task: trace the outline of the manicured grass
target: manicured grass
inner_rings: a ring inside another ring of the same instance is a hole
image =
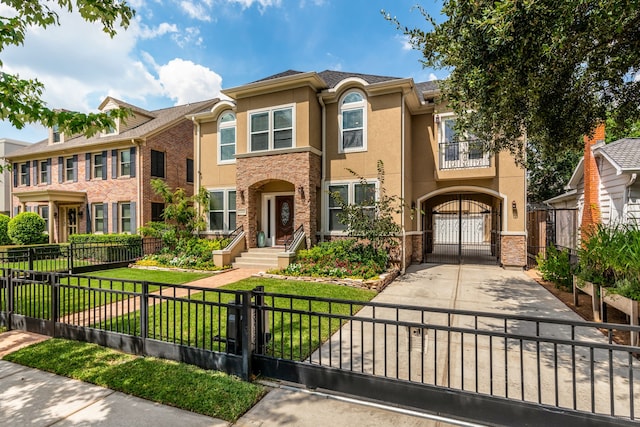
[[[237,378],[215,371],[204,370],[191,365],[153,358],[142,358],[122,353],[92,344],[59,339],[52,339],[27,347],[5,357],[6,360],[98,385],[157,402],[233,422],[259,401],[266,391],[262,386],[241,381]]]
[[[296,360],[304,360],[323,342],[345,322],[338,319],[331,319],[325,316],[309,315],[301,313],[295,314],[289,311],[303,311],[347,316],[355,314],[362,306],[356,302],[372,300],[376,292],[357,288],[328,284],[266,278],[249,278],[220,288],[224,291],[250,290],[262,285],[267,293],[349,300],[357,303],[351,304],[294,299],[283,296],[267,296],[265,301],[268,306],[276,309],[266,311],[269,318],[272,339],[267,348],[267,354]],[[155,339],[216,351],[226,351],[227,323],[227,307],[221,306],[234,300],[234,293],[222,293],[214,290],[191,295],[189,299],[171,300],[149,307],[149,337]],[[140,333],[140,313],[109,320],[96,326],[101,329],[134,331]]]
[[[204,273],[184,272],[140,269],[132,268],[118,268],[116,269],[104,270],[83,274],[86,276],[91,276],[134,280],[139,281],[143,281],[156,282],[170,284],[183,284],[209,276],[212,274]]]

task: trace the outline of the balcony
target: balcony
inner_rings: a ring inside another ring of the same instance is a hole
[[[485,150],[483,141],[476,139],[470,140],[458,140],[454,142],[439,143],[439,170],[449,170],[478,168],[485,168],[491,166],[490,157],[490,153]]]

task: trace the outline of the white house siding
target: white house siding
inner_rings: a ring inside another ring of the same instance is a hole
[[[628,223],[634,223],[640,227],[640,182],[636,182],[636,183],[627,189],[628,193],[628,202],[626,208],[627,212],[626,213]]]
[[[629,176],[626,174],[617,175],[617,170],[607,161],[602,158],[599,162],[600,182],[599,193],[600,191],[600,207],[602,222],[604,224],[616,224],[624,221],[624,208],[626,185],[629,181]]]

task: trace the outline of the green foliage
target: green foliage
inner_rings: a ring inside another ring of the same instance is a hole
[[[147,237],[151,237],[158,238],[162,239],[163,244],[165,248],[173,248],[177,245],[178,241],[178,237],[176,231],[176,227],[173,226],[164,222],[156,222],[150,221],[144,226],[139,229],[142,236]]]
[[[228,243],[229,239],[203,239],[192,236],[191,238],[184,238],[179,241],[174,249],[165,247],[160,254],[147,255],[135,264],[145,266],[173,267],[178,268],[194,269],[208,271],[214,271],[222,269],[225,266],[216,266],[213,261],[212,251],[223,249]]]
[[[42,99],[44,85],[36,79],[21,79],[18,75],[0,72],[0,119],[9,121],[15,128],[22,129],[27,123],[39,123],[47,127],[58,126],[61,131],[70,135],[81,133],[90,136],[115,125],[115,120],[128,118],[131,113],[129,109],[113,109],[108,112],[85,114],[63,110],[51,110]],[[103,31],[112,37],[116,34],[116,25],[126,29],[135,13],[126,2],[111,0],[102,1],[94,0],[56,0],[49,2],[41,2],[17,0],[2,0],[7,9],[0,19],[0,52],[10,45],[23,46],[28,27],[37,27],[46,28],[60,25],[58,14],[52,7],[52,3],[68,11],[77,10],[84,20],[90,22],[98,22],[102,25]]]
[[[361,238],[369,242],[375,249],[382,248],[388,249],[399,245],[395,237],[401,232],[401,228],[394,218],[394,214],[402,214],[402,201],[395,195],[389,195],[384,186],[385,175],[383,163],[380,159],[377,163],[377,176],[379,184],[378,198],[374,193],[369,194],[358,204],[350,204],[342,198],[339,192],[329,193],[341,211],[337,215],[340,222],[346,226],[348,236]],[[353,175],[358,178],[362,185],[368,184],[367,180],[352,170],[346,169]]]
[[[10,238],[8,234],[8,222],[9,224],[11,218],[10,217],[6,215],[0,214],[0,246],[6,245],[10,245],[12,243]]]
[[[490,141],[494,150],[508,149],[519,155],[524,154],[522,137],[535,146],[538,153],[549,155],[559,148],[580,147],[581,135],[590,134],[598,124],[610,117],[622,127],[639,120],[640,80],[634,78],[640,63],[640,51],[637,47],[640,10],[637,3],[623,0],[574,0],[554,1],[483,0],[471,1],[449,0],[443,2],[442,14],[447,18],[433,17],[418,7],[427,21],[428,29],[403,27],[394,17],[384,15],[408,36],[414,48],[422,52],[424,66],[447,69],[449,76],[441,85],[447,102],[460,117],[459,125],[486,141]]]
[[[347,278],[362,278],[367,279],[377,276],[385,271],[388,263],[388,253],[382,249],[377,249],[372,246],[359,243],[354,239],[342,239],[329,242],[323,242],[307,250],[301,250],[298,254],[297,261],[282,271],[283,274],[295,276],[313,276]]]
[[[140,245],[142,241],[142,237],[140,235],[130,234],[74,234],[69,236],[69,243],[79,244],[82,243],[120,243],[130,245]]]
[[[533,203],[539,203],[556,196],[562,194],[566,191],[564,187],[568,182],[583,154],[582,148],[568,148],[561,152],[559,148],[555,154],[537,153],[533,147],[529,147],[526,161],[528,182],[527,189],[527,201]]]
[[[579,267],[578,274],[583,279],[602,286],[610,287],[613,291],[629,297],[636,295],[640,292],[640,229],[631,225],[620,225],[610,226],[598,225],[589,235],[578,252],[579,258]]]
[[[206,224],[206,219],[203,212],[199,211],[198,206],[207,206],[209,199],[208,191],[201,187],[199,193],[191,196],[187,196],[186,191],[180,188],[173,190],[168,186],[164,180],[158,179],[152,179],[151,184],[154,193],[162,197],[165,204],[163,215],[163,219],[171,226],[173,226],[178,240],[185,238],[190,238],[194,232],[205,230]]]
[[[536,260],[543,279],[554,283],[557,288],[567,291],[572,291],[573,273],[573,269],[570,263],[570,259],[568,250],[559,250],[554,246],[549,246],[546,250],[546,255],[541,253],[536,256]]]
[[[31,212],[22,212],[9,221],[7,229],[9,237],[14,244],[22,245],[37,244],[48,242],[48,237],[44,233],[46,225],[45,221],[38,214]]]

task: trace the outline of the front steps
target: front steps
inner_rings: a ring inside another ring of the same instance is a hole
[[[244,268],[259,269],[265,271],[278,268],[278,254],[284,252],[284,247],[268,247],[264,248],[251,248],[244,252],[238,257],[235,260],[231,265],[235,268]]]

